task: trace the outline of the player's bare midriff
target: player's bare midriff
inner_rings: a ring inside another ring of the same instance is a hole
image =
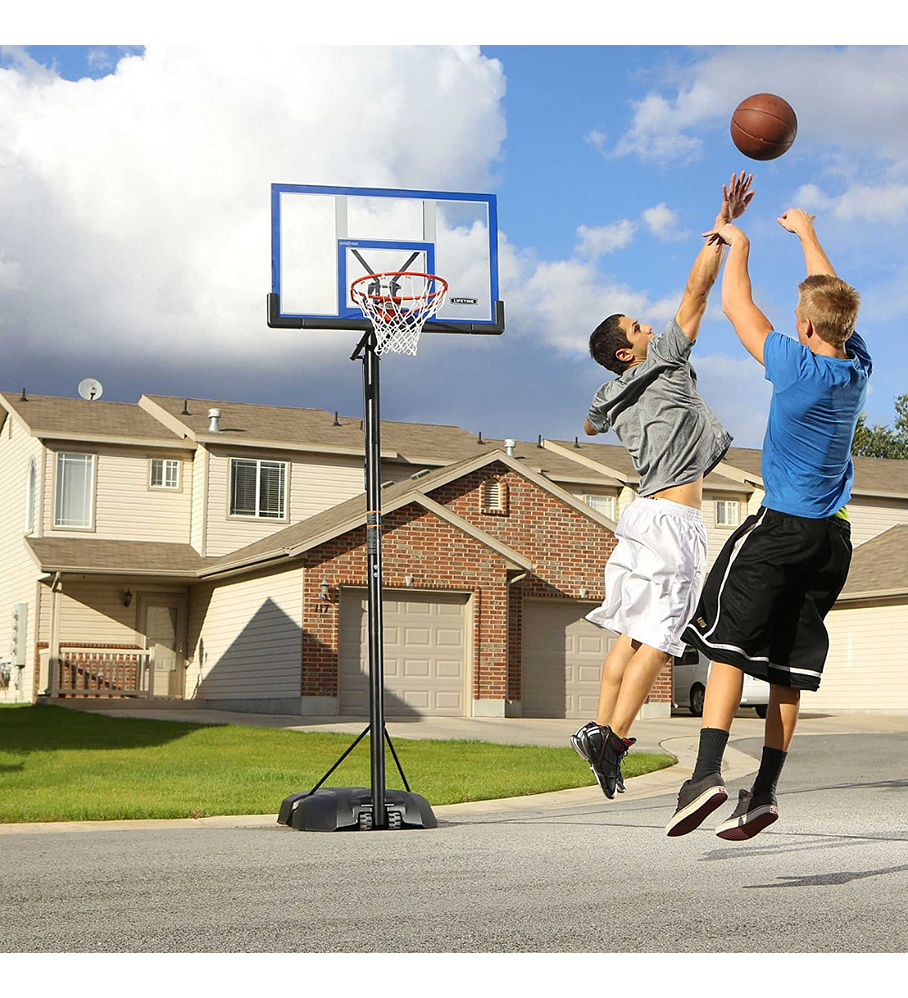
[[[681,485],[667,488],[653,494],[650,498],[665,499],[700,510],[702,506],[702,496],[703,476],[694,481]]]

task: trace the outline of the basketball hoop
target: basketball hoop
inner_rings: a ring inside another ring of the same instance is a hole
[[[444,302],[448,288],[447,281],[435,275],[407,271],[401,272],[386,272],[366,275],[354,281],[351,286],[351,298],[373,325],[376,336],[375,352],[380,355],[386,353],[416,354],[420,334],[426,322],[436,314]]]

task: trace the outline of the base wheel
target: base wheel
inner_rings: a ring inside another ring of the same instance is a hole
[[[388,817],[388,828],[391,830],[398,830],[402,828],[402,816],[400,811],[388,811],[387,815]]]
[[[359,813],[358,822],[358,826],[359,830],[369,831],[373,829],[373,816],[371,812],[363,810]]]

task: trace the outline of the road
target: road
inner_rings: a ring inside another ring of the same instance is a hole
[[[680,839],[668,839],[662,830],[675,804],[669,795],[545,810],[474,813],[430,831],[314,834],[294,832],[282,826],[29,834],[6,836],[1,916],[7,952],[512,952],[904,952],[908,947],[905,906],[908,889],[908,780],[905,776],[906,740],[904,734],[830,734],[799,737],[782,777],[779,822],[749,843],[724,843],[707,827]],[[756,757],[761,749],[757,739],[736,741],[734,747]],[[731,799],[713,823],[731,813]]]

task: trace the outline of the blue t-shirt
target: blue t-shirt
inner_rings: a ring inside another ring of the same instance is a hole
[[[809,518],[823,518],[834,514],[849,500],[854,472],[851,450],[857,420],[864,405],[872,363],[864,341],[855,331],[845,343],[847,358],[833,358],[816,354],[793,338],[772,331],[764,342],[765,377],[774,385],[762,456],[762,475],[766,491],[763,505],[781,512]]]

